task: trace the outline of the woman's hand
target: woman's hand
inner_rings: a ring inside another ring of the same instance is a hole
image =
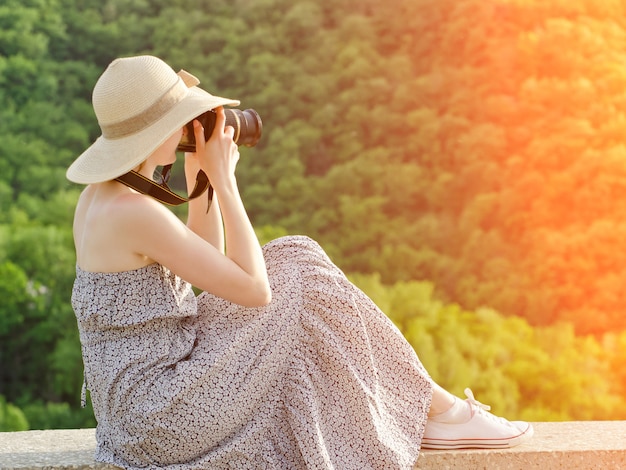
[[[193,121],[196,144],[196,153],[190,155],[192,165],[195,165],[194,158],[196,158],[199,166],[207,175],[212,184],[217,190],[224,184],[234,181],[234,177],[236,165],[239,159],[239,153],[238,148],[233,139],[234,135],[234,129],[230,126],[225,126],[225,114],[222,106],[215,110],[217,115],[214,129],[210,138],[205,143],[204,136],[204,129],[198,120]]]
[[[224,240],[224,229],[217,195],[213,195],[210,202],[210,209],[207,210],[208,201],[206,193],[188,202],[188,213],[187,226],[198,235],[210,243],[223,254],[225,249]],[[196,185],[198,173],[202,170],[200,157],[198,151],[202,152],[206,151],[206,147],[204,137],[204,130],[198,120],[193,120],[193,127],[196,142],[200,142],[200,147],[196,146],[196,152],[185,152],[185,172],[188,194],[191,194]],[[182,131],[187,132],[187,127]],[[210,182],[211,178],[207,172]]]
[[[178,218],[168,209],[148,198],[138,198],[137,202],[140,206],[128,211],[128,220],[141,229],[133,232],[133,240],[136,244],[128,249],[158,262],[194,285],[215,295],[244,306],[255,307],[265,305],[271,301],[271,290],[261,248],[240,196],[234,174],[239,155],[237,146],[233,140],[234,130],[231,126],[225,127],[225,112],[221,107],[216,109],[217,117],[215,127],[209,140],[205,142],[203,129],[199,121],[195,120],[193,126],[196,143],[196,152],[185,154],[185,170],[188,186],[193,185],[198,171],[203,169],[215,190],[214,201],[220,204],[212,204],[207,214],[206,207],[206,198],[198,197],[189,202],[189,215],[187,227],[183,227]]]

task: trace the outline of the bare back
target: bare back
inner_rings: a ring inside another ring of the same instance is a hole
[[[129,236],[134,229],[120,218],[123,211],[123,205],[129,203],[129,198],[142,198],[131,190],[113,181],[86,186],[80,197],[76,208],[73,229],[78,264],[84,271],[101,272],[119,272],[137,269],[155,262],[146,256],[134,251],[129,242]]]

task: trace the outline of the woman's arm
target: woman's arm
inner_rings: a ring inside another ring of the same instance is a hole
[[[234,129],[230,127],[225,128],[225,116],[224,111],[221,107],[216,110],[217,116],[214,130],[210,139],[204,143],[204,131],[199,122],[194,121],[197,154],[202,169],[209,176],[219,202],[224,226],[227,256],[251,276],[259,281],[257,288],[261,291],[265,290],[267,303],[271,298],[271,293],[262,251],[241,199],[235,176],[235,168],[239,158],[238,146],[233,141]]]
[[[219,107],[215,129],[208,142],[204,143],[203,130],[198,121],[194,122],[197,145],[197,155],[202,169],[210,176],[220,207],[223,220],[227,250],[226,255],[200,235],[185,225],[170,211],[155,200],[140,194],[131,194],[119,199],[119,207],[115,211],[120,230],[125,230],[126,249],[145,256],[167,267],[182,278],[202,289],[232,302],[251,307],[265,305],[271,301],[271,292],[262,251],[240,197],[234,173],[239,154],[233,139],[233,128],[224,128],[224,111]],[[198,214],[190,213],[192,219]],[[213,217],[210,213],[205,218]]]
[[[187,226],[194,232],[217,248],[220,252],[224,253],[224,228],[218,198],[214,194],[211,205],[207,214],[208,198],[206,193],[188,202],[188,213]],[[185,154],[185,170],[188,192],[190,194],[196,184],[196,177],[201,168],[196,154]]]

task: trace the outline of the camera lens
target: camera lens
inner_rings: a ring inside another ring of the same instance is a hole
[[[231,126],[235,129],[233,139],[236,144],[251,147],[257,145],[262,133],[262,122],[258,113],[253,109],[224,109],[225,115],[225,126]],[[177,148],[178,151],[195,152],[195,137],[192,121],[187,124],[187,133],[180,142]],[[196,118],[200,121],[204,128],[205,140],[209,139],[215,126],[216,118],[216,113],[212,110],[204,113]]]
[[[238,145],[242,145],[250,147],[255,146],[258,142],[261,136],[262,130],[262,122],[258,113],[252,109],[241,110],[237,109],[226,109],[225,112],[226,119],[225,124],[227,126],[231,126],[235,129],[234,140]]]

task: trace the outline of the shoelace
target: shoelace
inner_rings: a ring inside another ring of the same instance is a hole
[[[492,408],[491,407],[482,403],[475,399],[472,390],[467,387],[464,391],[467,398],[467,402],[471,405],[470,407],[472,411],[472,417],[474,413],[478,413],[492,420],[511,427],[514,427],[512,423],[506,419],[501,417],[497,417],[488,411]]]
[[[488,411],[492,408],[491,407],[480,402],[475,399],[472,390],[469,388],[465,388],[464,392],[467,398],[467,401],[472,404],[481,409]]]

